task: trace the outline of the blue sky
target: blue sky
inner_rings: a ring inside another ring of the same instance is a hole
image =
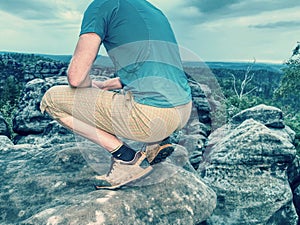
[[[290,56],[292,50],[300,39],[300,0],[175,0],[148,0],[162,10],[168,17],[173,28],[180,46],[188,51],[192,52],[204,61],[252,61],[254,57],[258,62],[266,61],[273,62],[283,62]],[[77,41],[83,12],[92,0],[1,0],[0,5],[0,26],[1,32],[0,51],[12,51],[34,53],[57,54],[72,54]]]

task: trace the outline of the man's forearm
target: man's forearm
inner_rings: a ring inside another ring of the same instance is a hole
[[[70,86],[75,87],[92,87],[92,82],[89,73],[95,59],[99,50],[101,39],[97,34],[93,33],[88,33],[80,36],[67,72],[68,80]]]

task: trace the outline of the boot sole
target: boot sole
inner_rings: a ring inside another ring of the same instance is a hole
[[[162,148],[154,159],[148,164],[152,165],[162,162],[173,153],[174,149],[174,148],[171,144],[170,146]]]

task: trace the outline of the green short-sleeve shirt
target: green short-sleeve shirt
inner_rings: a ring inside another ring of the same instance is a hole
[[[159,107],[172,107],[182,105],[191,101],[191,91],[182,67],[178,46],[174,34],[166,17],[161,11],[145,0],[94,0],[90,5],[85,12],[83,20],[80,34],[93,32],[98,34],[101,38],[102,42],[114,64],[116,68],[116,75],[120,77],[126,91],[131,91],[136,102],[143,104]]]

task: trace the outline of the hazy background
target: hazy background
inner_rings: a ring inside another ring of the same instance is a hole
[[[258,62],[282,62],[290,56],[292,50],[300,39],[300,0],[174,0],[148,0],[153,4],[164,11],[173,27],[179,43],[182,47],[192,50],[204,61],[251,61],[255,57]],[[91,0],[25,0],[0,0],[0,26],[1,32],[0,51],[12,51],[30,53],[59,54],[72,54],[77,40],[83,13]]]

